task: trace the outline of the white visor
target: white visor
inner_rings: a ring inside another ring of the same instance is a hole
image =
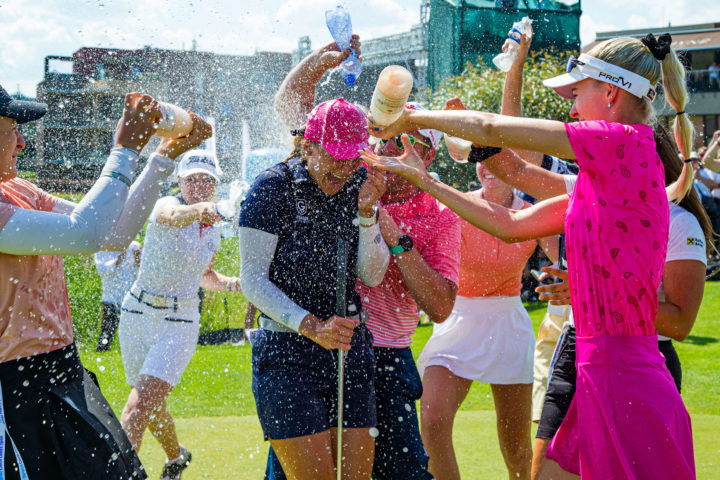
[[[548,87],[564,98],[573,99],[572,90],[574,84],[586,78],[591,78],[618,86],[639,98],[647,98],[651,103],[656,95],[656,91],[647,78],[615,65],[582,53],[578,59],[571,57],[568,63],[568,73],[544,80],[543,84]]]

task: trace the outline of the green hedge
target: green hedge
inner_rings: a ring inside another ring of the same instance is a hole
[[[68,256],[64,258],[66,278],[74,329],[75,338],[78,343],[92,345],[96,342],[99,331],[101,304],[101,282],[94,266],[93,256]],[[243,294],[206,291],[201,318],[201,333],[230,326],[236,328],[242,327],[244,314],[247,302]],[[239,256],[236,238],[223,239],[215,261],[215,269],[221,273],[234,276],[239,275]]]

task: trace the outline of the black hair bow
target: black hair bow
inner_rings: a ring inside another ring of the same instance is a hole
[[[671,35],[667,33],[662,34],[656,38],[652,33],[648,33],[641,41],[650,51],[657,60],[663,61],[668,53],[670,53],[672,40]]]

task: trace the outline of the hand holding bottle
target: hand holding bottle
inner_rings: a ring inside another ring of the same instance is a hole
[[[336,42],[332,42],[319,49],[320,58],[319,65],[326,71],[339,66],[349,57],[351,53],[356,52],[359,60],[361,61],[361,44],[359,35],[353,34],[351,38],[350,47],[345,49],[341,49]]]
[[[115,147],[128,148],[135,150],[138,154],[140,153],[156,130],[157,124],[161,117],[161,113],[157,101],[148,95],[135,92],[126,94],[124,106],[123,115],[118,123],[115,134]]]
[[[326,24],[338,47],[343,51],[351,49],[352,29],[350,14],[342,5],[338,5],[335,9],[325,11]],[[362,65],[359,56],[359,51],[351,50],[347,57],[338,65],[343,77],[346,85],[352,87],[362,71]]]
[[[162,138],[161,142],[157,148],[155,153],[174,159],[183,153],[197,147],[205,140],[211,137],[213,133],[212,128],[202,117],[192,112],[187,112],[192,120],[192,128],[190,132],[187,136],[176,138],[170,138],[168,137]]]
[[[509,71],[511,67],[515,62],[518,55],[519,48],[523,34],[527,34],[532,35],[531,21],[528,17],[524,17],[519,21],[514,23],[510,31],[502,52],[493,58],[493,62],[497,68],[505,72]]]

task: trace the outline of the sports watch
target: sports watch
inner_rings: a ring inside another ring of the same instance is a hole
[[[402,253],[412,250],[414,245],[412,238],[408,234],[404,234],[399,237],[398,241],[398,245],[389,249],[389,250],[392,255],[396,255]]]

